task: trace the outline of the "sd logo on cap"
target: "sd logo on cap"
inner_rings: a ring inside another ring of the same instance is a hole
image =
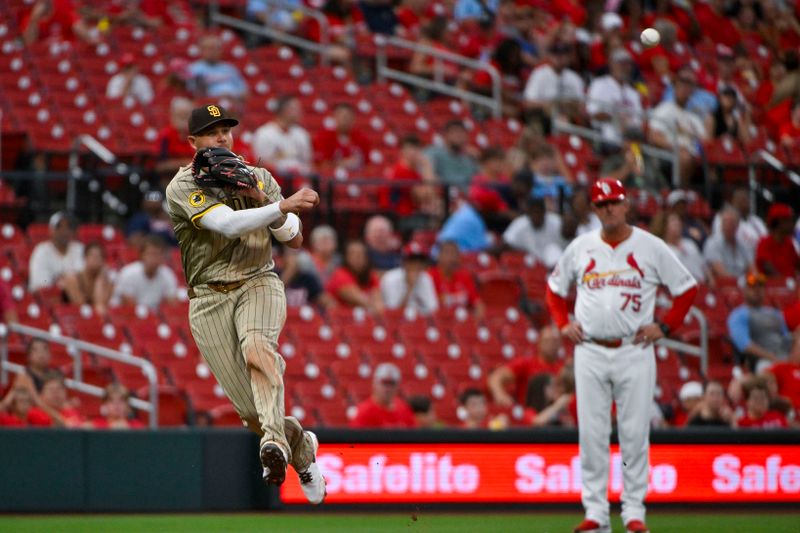
[[[189,135],[197,135],[212,126],[219,124],[224,124],[232,127],[238,125],[239,121],[228,114],[228,113],[223,107],[212,104],[193,109],[188,124]]]

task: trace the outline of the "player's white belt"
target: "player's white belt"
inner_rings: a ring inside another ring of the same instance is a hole
[[[622,346],[628,345],[633,343],[634,337],[625,337],[621,338],[603,339],[593,338],[589,338],[586,342],[595,344],[609,348],[618,348]]]

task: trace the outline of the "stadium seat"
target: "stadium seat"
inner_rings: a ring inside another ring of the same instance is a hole
[[[496,309],[519,308],[522,294],[522,287],[519,279],[516,275],[507,273],[502,271],[490,271],[479,274],[478,279],[478,287],[480,298],[487,307],[491,309]]]
[[[188,420],[188,403],[184,394],[174,387],[167,385],[161,385],[158,389],[158,416],[159,426],[183,426],[187,424]],[[150,391],[148,387],[144,387],[137,390],[137,396],[144,400],[149,400],[150,396]]]
[[[242,427],[243,423],[237,412],[232,404],[224,404],[215,407],[210,410],[209,413],[212,425],[220,427]]]

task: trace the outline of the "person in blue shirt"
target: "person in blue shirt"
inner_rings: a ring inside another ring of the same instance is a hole
[[[453,10],[453,16],[456,21],[461,21],[473,19],[477,20],[489,18],[491,13],[492,17],[497,11],[499,0],[488,0],[484,1],[474,0],[457,0]]]
[[[476,209],[465,198],[457,198],[455,202],[455,208],[445,222],[436,239],[437,243],[448,241],[457,242],[460,252],[476,252],[486,250],[490,245],[487,235],[487,226]],[[439,251],[434,248],[434,255]]]
[[[779,309],[765,305],[765,287],[766,279],[761,273],[751,273],[746,276],[743,292],[745,303],[734,309],[730,314],[727,321],[728,332],[735,348],[744,358],[749,360],[756,371],[787,358],[791,345],[792,337],[786,325],[783,314]]]
[[[200,41],[201,58],[190,65],[189,71],[195,83],[198,97],[212,98],[218,101],[228,100],[233,107],[239,107],[248,95],[248,87],[246,82],[236,65],[222,61],[223,53],[223,44],[221,38],[215,35],[205,35]]]

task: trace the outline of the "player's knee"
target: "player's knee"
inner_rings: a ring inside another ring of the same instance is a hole
[[[247,365],[261,373],[276,384],[281,383],[285,368],[285,363],[278,353],[267,344],[256,340],[244,343],[243,350]]]

